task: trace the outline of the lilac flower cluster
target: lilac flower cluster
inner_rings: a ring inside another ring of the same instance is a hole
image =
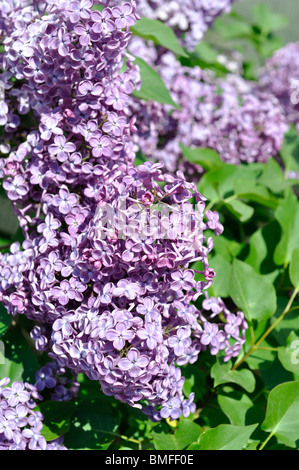
[[[183,45],[187,47],[189,50],[193,50],[202,39],[209,27],[211,27],[216,18],[223,13],[228,13],[231,9],[234,0],[172,0],[168,2],[162,2],[158,0],[136,0],[137,10],[140,16],[159,20],[164,22],[173,29],[182,40]],[[120,0],[111,0],[111,4],[117,5]]]
[[[137,168],[133,165],[136,147],[134,140],[136,117],[129,112],[130,94],[139,82],[139,73],[126,49],[130,38],[129,27],[137,19],[133,3],[93,12],[91,0],[74,1],[69,4],[63,0],[43,0],[16,12],[20,17],[5,40],[4,68],[17,77],[16,91],[25,93],[37,124],[35,130],[25,129],[22,143],[13,147],[7,158],[2,160],[3,186],[12,202],[26,238],[22,245],[14,242],[9,253],[0,255],[0,299],[12,315],[23,314],[36,323],[32,333],[37,349],[48,352],[61,369],[70,369],[74,374],[85,373],[90,379],[100,381],[103,392],[144,411],[154,420],[169,417],[188,416],[194,409],[193,394],[186,401],[182,392],[184,381],[179,366],[195,361],[201,351],[209,347],[213,355],[222,350],[226,360],[237,355],[242,347],[247,326],[242,313],[231,314],[219,300],[205,298],[202,311],[194,305],[212,283],[215,273],[208,265],[208,256],[213,247],[213,239],[203,235],[208,228],[219,236],[223,230],[217,213],[205,210],[205,199],[180,171],[173,175],[162,173],[162,165],[148,162]],[[38,389],[54,385],[54,373],[46,367],[37,376]],[[196,282],[191,268],[194,261],[202,262],[201,281]],[[112,209],[114,226],[105,223],[111,222],[106,212]],[[170,210],[169,218],[163,215],[165,206]],[[125,205],[119,209],[119,200],[125,200]],[[122,70],[125,56],[127,69]]]
[[[36,388],[30,384],[19,381],[15,381],[9,386],[10,379],[5,377],[0,380],[0,450],[68,450],[63,446],[60,438],[54,441],[47,442],[41,433],[43,425],[43,416],[41,412],[35,410],[36,406],[35,400],[41,398]]]
[[[2,138],[1,153],[9,153],[13,144],[19,145],[17,158],[21,161],[31,150],[31,144],[35,145],[40,140],[53,145],[49,149],[60,163],[65,162],[71,150],[74,152],[74,143],[66,143],[70,137],[63,136],[64,130],[69,136],[78,135],[78,144],[82,143],[82,137],[88,143],[93,136],[92,146],[96,157],[103,155],[110,157],[114,147],[114,155],[131,151],[127,136],[131,131],[131,125],[125,117],[128,97],[139,81],[139,72],[128,57],[126,72],[120,73],[130,36],[129,27],[137,18],[131,5],[127,3],[124,7],[124,20],[120,21],[121,8],[105,9],[103,13],[91,9],[93,2],[89,0],[71,2],[42,0],[38,2],[10,2],[1,6],[0,12],[5,38],[3,42],[4,50],[0,60],[3,70],[0,79],[5,89],[5,100],[1,103],[0,114],[0,121],[5,127],[5,134]],[[32,131],[32,125],[26,126],[20,117],[27,116],[30,110],[39,121],[38,134]],[[31,176],[38,178],[39,172],[36,165]],[[109,133],[109,137],[103,137],[103,132]],[[10,146],[4,144],[9,141]],[[66,146],[63,151],[63,142]],[[55,145],[60,147],[60,152]]]
[[[260,80],[260,86],[262,90],[270,91],[272,94],[278,98],[282,106],[286,117],[289,122],[294,124],[299,133],[299,42],[296,43],[290,43],[276,52],[274,54],[267,62],[261,73]]]
[[[208,254],[214,245],[212,239],[205,240],[203,230],[210,229],[219,235],[223,230],[216,213],[209,211],[204,215],[204,200],[192,183],[187,183],[181,174],[176,177],[161,174],[160,165],[147,163],[137,168],[129,166],[120,171],[118,165],[113,172],[107,171],[108,182],[100,182],[97,193],[100,206],[107,202],[116,207],[121,196],[125,195],[129,205],[118,217],[114,234],[109,230],[106,237],[99,237],[96,207],[80,206],[77,194],[71,210],[66,210],[65,201],[71,196],[63,187],[55,197],[47,193],[41,203],[46,214],[45,223],[36,218],[37,232],[23,243],[23,252],[16,243],[12,248],[12,253],[2,255],[1,264],[7,274],[2,300],[12,314],[21,313],[43,325],[43,329],[36,329],[34,335],[38,349],[50,348],[50,354],[61,367],[71,368],[75,373],[83,372],[91,379],[100,381],[104,392],[132,405],[142,407],[143,402],[149,403],[144,409],[154,420],[163,417],[163,410],[174,397],[181,401],[180,413],[186,413],[182,390],[184,380],[174,363],[181,365],[197,360],[198,354],[209,346],[213,355],[224,349],[227,360],[237,355],[244,342],[244,332],[247,326],[242,314],[232,315],[222,305],[218,310],[228,319],[225,327],[206,319],[209,314],[214,319],[216,299],[203,305],[206,316],[191,304],[211,285],[215,273],[208,265]],[[150,233],[143,241],[138,232],[131,234],[136,203],[148,208],[166,200],[169,206],[178,205],[191,215],[191,220],[199,218],[202,231],[195,229],[183,236],[172,235],[171,218],[169,225],[164,227],[169,237],[153,240]],[[202,261],[204,281],[194,282],[194,273],[189,267],[194,260]],[[83,212],[86,217],[76,228],[76,237],[71,237],[69,218]],[[124,225],[127,229],[125,240],[119,237],[119,229],[124,217],[130,218]],[[189,201],[193,194],[196,199],[200,212],[194,212],[193,206]],[[236,325],[235,330],[226,330],[231,323]],[[81,205],[84,200],[84,190],[80,197]],[[235,343],[232,350],[231,339]]]
[[[154,47],[147,44],[141,39],[134,39],[130,44],[130,51],[136,55],[147,54],[147,58],[163,78],[175,102],[181,106],[182,110],[172,109],[166,105],[148,102],[132,101],[131,107],[133,115],[137,115],[138,131],[135,139],[145,157],[164,162],[168,171],[174,172],[178,168],[186,172],[197,174],[202,171],[199,167],[187,164],[182,155],[180,144],[191,147],[213,148],[224,162],[237,165],[243,162],[266,162],[269,158],[274,157],[281,148],[288,124],[278,99],[269,92],[261,90],[258,85],[247,81],[236,75],[229,75],[225,78],[216,78],[197,67],[191,68],[182,66],[170,51],[159,56]]]

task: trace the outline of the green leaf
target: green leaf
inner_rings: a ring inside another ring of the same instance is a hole
[[[259,274],[249,265],[239,260],[235,259],[233,263],[230,281],[230,294],[234,302],[244,313],[247,319],[250,321],[254,319],[263,320],[270,318],[275,313],[277,306],[276,292],[274,286],[263,276]]]
[[[296,375],[299,375],[299,336],[297,336],[295,332],[291,332],[287,340],[286,347],[278,347],[278,356],[279,360],[283,366],[286,370],[291,372]]]
[[[299,172],[299,138],[296,130],[293,125],[291,129],[285,136],[282,148],[281,147],[280,154],[285,165],[285,169],[287,174],[292,171]]]
[[[13,207],[11,201],[7,198],[6,194],[1,193],[0,198],[1,215],[0,220],[0,230],[1,234],[5,234],[6,236],[10,236],[16,233],[17,229],[18,231],[19,223],[16,215],[14,212]]]
[[[233,397],[225,395],[220,394],[218,397],[218,402],[220,407],[224,413],[229,419],[232,425],[241,426],[245,426],[246,422],[246,416],[248,412],[254,405],[250,398],[244,393],[240,393],[238,397]]]
[[[5,360],[4,364],[0,365],[0,377],[9,377],[12,382],[17,380],[26,381],[33,383],[35,382],[35,374],[40,367],[36,357],[27,340],[23,334],[21,327],[16,326],[6,333],[6,334],[3,338],[5,352],[4,356]]]
[[[293,448],[298,447],[299,441],[299,381],[295,382],[288,382],[279,385],[270,392],[267,405],[266,417],[262,425],[263,430],[274,435],[283,443],[288,446]]]
[[[104,6],[102,5],[94,4],[96,5],[93,5],[92,9],[95,10],[102,11],[104,10]]]
[[[193,52],[195,54],[199,56],[201,60],[208,64],[214,64],[218,62],[218,60],[219,52],[215,49],[209,44],[206,41],[202,40],[196,47]]]
[[[295,288],[295,289],[299,289],[299,247],[294,250],[291,258],[290,269],[290,278],[292,283]]]
[[[276,248],[274,255],[274,260],[277,265],[282,265],[286,266],[290,263],[293,252],[298,246],[299,220],[299,203],[297,198],[291,189],[290,189],[285,199],[281,203],[275,213],[275,217],[281,226],[282,236],[280,241]]]
[[[206,377],[205,373],[198,368],[196,364],[189,364],[183,368],[183,374],[185,378],[183,390],[185,396],[188,398],[192,392],[195,394],[195,400],[202,400],[205,394],[209,392],[208,386],[206,382]]]
[[[272,366],[276,356],[276,352],[270,349],[258,349],[254,351],[250,354],[250,355],[246,360],[246,362],[251,370],[264,370]],[[271,344],[266,341],[263,341],[260,346],[263,347],[267,348],[271,348]]]
[[[172,434],[169,429],[165,424],[160,424],[154,428],[152,432],[153,440],[154,445],[156,450],[182,450],[186,448],[190,443],[190,442],[197,441],[199,437],[202,432],[201,428],[195,423],[189,420],[185,419],[179,422],[177,430]]]
[[[265,186],[259,184],[253,180],[247,179],[242,179],[240,178],[235,180],[234,185],[234,189],[236,194],[239,198],[243,198],[248,200],[254,202],[264,205],[273,209],[276,209],[279,204],[276,199],[270,193]]]
[[[230,262],[230,265],[234,257],[238,256],[242,250],[243,246],[239,243],[234,240],[230,240],[228,239],[223,235],[220,237],[215,237],[214,242],[214,250],[216,254],[219,254],[229,262]]]
[[[254,209],[250,206],[246,204],[239,200],[233,200],[225,203],[225,207],[239,220],[242,222],[246,222],[248,220],[252,217],[254,213]]]
[[[209,290],[209,292],[212,296],[219,297],[217,296],[224,297],[229,297],[229,282],[231,270],[231,263],[225,259],[222,255],[218,254],[212,258],[210,262],[210,267],[214,269],[216,273],[216,276],[213,281],[213,284]]]
[[[4,249],[2,248],[8,246],[12,243],[10,239],[0,237],[0,250]]]
[[[231,370],[232,366],[232,362],[225,363],[221,363],[217,359],[217,362],[213,366],[211,370],[211,376],[214,380],[214,387],[217,387],[219,385],[229,383],[234,383],[238,385],[243,388],[250,393],[254,392],[255,386],[255,378],[253,374],[250,370],[246,369],[236,370]]]
[[[245,261],[246,263],[254,268],[256,272],[260,272],[261,265],[267,255],[267,246],[262,233],[262,229],[260,229],[252,235],[250,239],[249,244],[250,249],[249,254]]]
[[[238,168],[233,165],[225,165],[220,168],[215,170],[210,171],[204,174],[199,183],[198,186],[199,191],[207,198],[212,201],[213,200],[217,202],[223,198],[228,194],[231,195],[233,191],[233,185],[235,177],[238,172]]]
[[[272,158],[268,162],[264,167],[263,173],[259,179],[259,183],[265,186],[269,189],[275,194],[282,192],[286,188],[292,184],[290,180],[286,180],[282,170],[278,163]]]
[[[235,426],[226,424],[222,424],[213,429],[205,431],[200,437],[198,444],[192,444],[187,450],[240,450],[244,449],[247,445],[250,437],[258,425],[256,424],[249,426]]]
[[[53,440],[63,435],[68,432],[70,428],[71,418],[75,411],[76,406],[74,402],[70,401],[64,402],[47,401],[39,404],[37,410],[43,414],[44,418],[43,423],[43,427],[41,433],[47,441]]]
[[[206,148],[199,148],[201,147],[193,148],[187,147],[181,144],[180,145],[181,149],[184,156],[189,162],[200,165],[206,170],[212,170],[217,169],[223,166],[224,164],[220,158],[218,153],[212,149]]]
[[[80,402],[75,413],[72,418],[69,432],[65,435],[64,442],[67,448],[74,450],[106,450],[117,437],[115,434],[120,424],[119,415],[107,401],[103,399],[93,399]]]
[[[287,26],[289,22],[288,17],[284,15],[274,12],[265,4],[256,4],[253,8],[253,13],[255,20],[256,24],[258,25],[265,35],[267,35],[271,32],[274,32],[283,28]]]
[[[151,67],[142,59],[137,57],[135,60],[135,64],[139,66],[140,70],[142,85],[139,91],[135,90],[133,94],[136,98],[157,102],[169,105],[178,109],[181,109],[172,99],[168,90],[164,82],[157,72]]]
[[[8,314],[6,310],[6,309],[2,303],[0,303],[0,338],[6,332],[11,324],[12,319],[12,315]]]
[[[136,155],[136,157],[134,163],[135,166],[139,166],[144,164],[147,160],[145,156],[139,151]]]
[[[223,40],[237,39],[244,38],[252,38],[253,36],[252,29],[248,22],[241,19],[233,18],[228,18],[220,17],[215,21],[214,29],[221,35]]]
[[[146,18],[141,18],[131,29],[132,33],[137,36],[141,37],[147,40],[152,40],[156,44],[163,46],[165,48],[170,50],[176,54],[176,55],[188,58],[189,57],[186,51],[182,47],[179,42],[175,34],[172,29],[165,24],[158,20]]]

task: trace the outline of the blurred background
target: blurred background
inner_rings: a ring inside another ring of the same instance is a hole
[[[286,41],[298,41],[299,39],[298,25],[299,11],[299,0],[263,0],[262,3],[269,6],[273,10],[279,13],[286,15],[289,19],[289,25],[280,31],[280,36]],[[235,5],[234,10],[247,17],[251,19],[253,18],[252,13],[252,7],[256,4],[261,3],[261,0],[241,0],[239,4]]]

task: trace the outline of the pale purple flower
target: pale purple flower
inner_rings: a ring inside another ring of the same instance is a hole
[[[170,418],[173,420],[178,419],[182,412],[182,407],[180,399],[178,397],[174,397],[164,404],[162,408],[160,413],[162,418]]]
[[[40,427],[36,427],[35,429],[34,427],[30,429],[23,429],[22,434],[27,440],[28,438],[29,442],[28,446],[30,450],[46,450],[47,444],[46,440],[40,433]]]
[[[6,418],[2,416],[2,418],[0,415],[0,434],[2,434],[3,432],[4,435],[9,441],[13,439],[14,435],[14,430],[16,429],[17,425],[14,419],[6,419]]]
[[[217,347],[219,344],[218,338],[218,334],[219,330],[217,325],[207,322],[205,322],[204,327],[204,332],[201,338],[201,343],[204,345],[210,345],[213,347]]]
[[[62,162],[66,161],[69,157],[70,153],[77,151],[76,150],[76,146],[71,142],[67,142],[65,137],[62,135],[60,136],[55,136],[54,141],[55,143],[50,145],[48,149],[51,155],[55,155],[60,162]]]
[[[53,214],[49,213],[51,214],[47,214],[45,218],[45,222],[42,223],[38,225],[37,229],[39,233],[43,233],[44,237],[48,237],[46,236],[50,233],[48,232],[55,232],[61,225],[61,221],[53,216]]]
[[[204,300],[202,304],[203,308],[208,311],[211,310],[213,313],[212,317],[216,315],[219,315],[222,310],[223,310],[223,306],[219,300],[214,297],[209,297]]]
[[[116,113],[112,112],[111,111],[108,115],[107,121],[103,124],[103,131],[107,133],[107,134],[111,133],[116,136],[121,136],[123,132],[124,126],[126,125],[126,121],[123,117],[119,117]]]
[[[58,126],[60,119],[58,116],[49,116],[45,115],[45,116],[41,118],[40,130],[41,132],[41,138],[46,141],[50,140],[52,134],[57,135],[63,135],[63,130],[59,127]]]
[[[76,295],[74,290],[71,286],[69,282],[70,281],[62,281],[59,287],[54,287],[52,290],[52,294],[54,299],[58,299],[59,303],[64,306],[65,305],[67,305],[70,300],[75,298]]]
[[[148,347],[151,350],[155,349],[157,345],[163,342],[163,336],[162,331],[160,331],[154,323],[150,323],[146,322],[144,326],[144,328],[140,328],[137,332],[137,335],[140,339],[145,340]]]
[[[122,358],[118,363],[118,365],[121,370],[128,371],[131,376],[133,377],[137,377],[142,373],[142,369],[146,367],[148,365],[149,361],[148,357],[144,355],[140,355],[140,353],[135,349],[131,349],[128,353],[126,358]]]
[[[116,27],[120,29],[121,29],[132,26],[134,23],[135,25],[135,19],[133,15],[132,16],[133,10],[132,5],[128,3],[126,3],[120,7],[117,7],[113,8],[112,13],[113,17],[116,18]]]
[[[171,274],[171,278],[175,281],[172,285],[173,290],[185,289],[189,289],[193,287],[194,287],[194,275],[193,271],[189,270],[185,271],[181,271],[177,270],[178,271],[173,271]]]
[[[109,9],[105,9],[101,12],[97,11],[92,12],[91,17],[94,22],[93,26],[92,28],[95,33],[101,33],[108,34],[113,31],[114,27],[114,21],[113,21],[111,13]]]
[[[195,403],[193,403],[195,397],[195,393],[191,393],[187,400],[186,399],[183,403],[183,415],[185,418],[190,417],[188,416],[196,411],[196,407]]]
[[[71,13],[70,17],[70,21],[73,23],[78,23],[81,18],[85,20],[90,18],[92,4],[93,4],[92,0],[82,0],[80,1],[72,1],[69,5],[69,10]]]
[[[27,402],[30,398],[30,394],[24,389],[24,384],[20,381],[16,381],[9,387],[3,391],[3,396],[8,399],[8,402],[9,406],[15,407],[18,403],[23,403]]]
[[[108,341],[113,341],[113,345],[115,349],[119,350],[123,349],[126,343],[126,341],[132,341],[135,335],[133,331],[127,328],[127,327],[124,323],[120,323],[116,325],[115,329],[108,330],[106,334],[106,339],[107,337]]]
[[[179,328],[177,331],[176,335],[172,336],[169,337],[168,342],[169,346],[173,348],[174,348],[174,353],[178,356],[182,356],[191,344],[190,334],[190,330],[187,328]]]
[[[73,208],[78,201],[78,196],[75,194],[71,194],[66,186],[63,186],[59,191],[59,196],[56,197],[53,202],[56,206],[58,206],[60,212],[65,215],[69,213]]]
[[[28,187],[25,181],[25,178],[21,175],[17,175],[13,179],[9,178],[4,181],[3,184],[4,189],[6,190],[9,198],[13,201],[25,196],[28,192]]]
[[[92,153],[95,158],[101,157],[103,155],[109,158],[112,154],[112,144],[110,138],[107,136],[101,136],[99,139],[95,138],[91,138],[90,140],[90,144],[92,148]]]
[[[139,288],[138,284],[135,283],[131,283],[125,280],[120,280],[117,285],[118,287],[114,289],[113,294],[113,296],[121,297],[122,296],[126,296],[128,299],[133,300],[136,298]]]

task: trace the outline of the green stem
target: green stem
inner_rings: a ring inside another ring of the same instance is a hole
[[[282,314],[268,329],[262,336],[258,341],[257,343],[252,345],[251,349],[248,352],[242,359],[233,366],[232,370],[236,370],[255,350],[259,349],[259,346],[269,335],[277,326],[291,310],[291,306],[295,299],[299,291],[299,287],[295,289],[285,309]]]
[[[207,213],[207,211],[212,209],[214,205],[218,202],[218,198],[217,200],[214,200],[210,202],[207,206],[205,210]]]
[[[275,433],[271,432],[264,442],[262,444],[258,450],[260,451],[264,449],[264,448],[273,436],[274,434]]]
[[[115,437],[126,441],[131,442],[138,445],[138,449],[141,450],[142,450],[142,445],[143,439],[142,441],[136,440],[138,439],[129,438],[123,435],[118,434],[113,432],[103,431],[105,433],[111,435]]]

